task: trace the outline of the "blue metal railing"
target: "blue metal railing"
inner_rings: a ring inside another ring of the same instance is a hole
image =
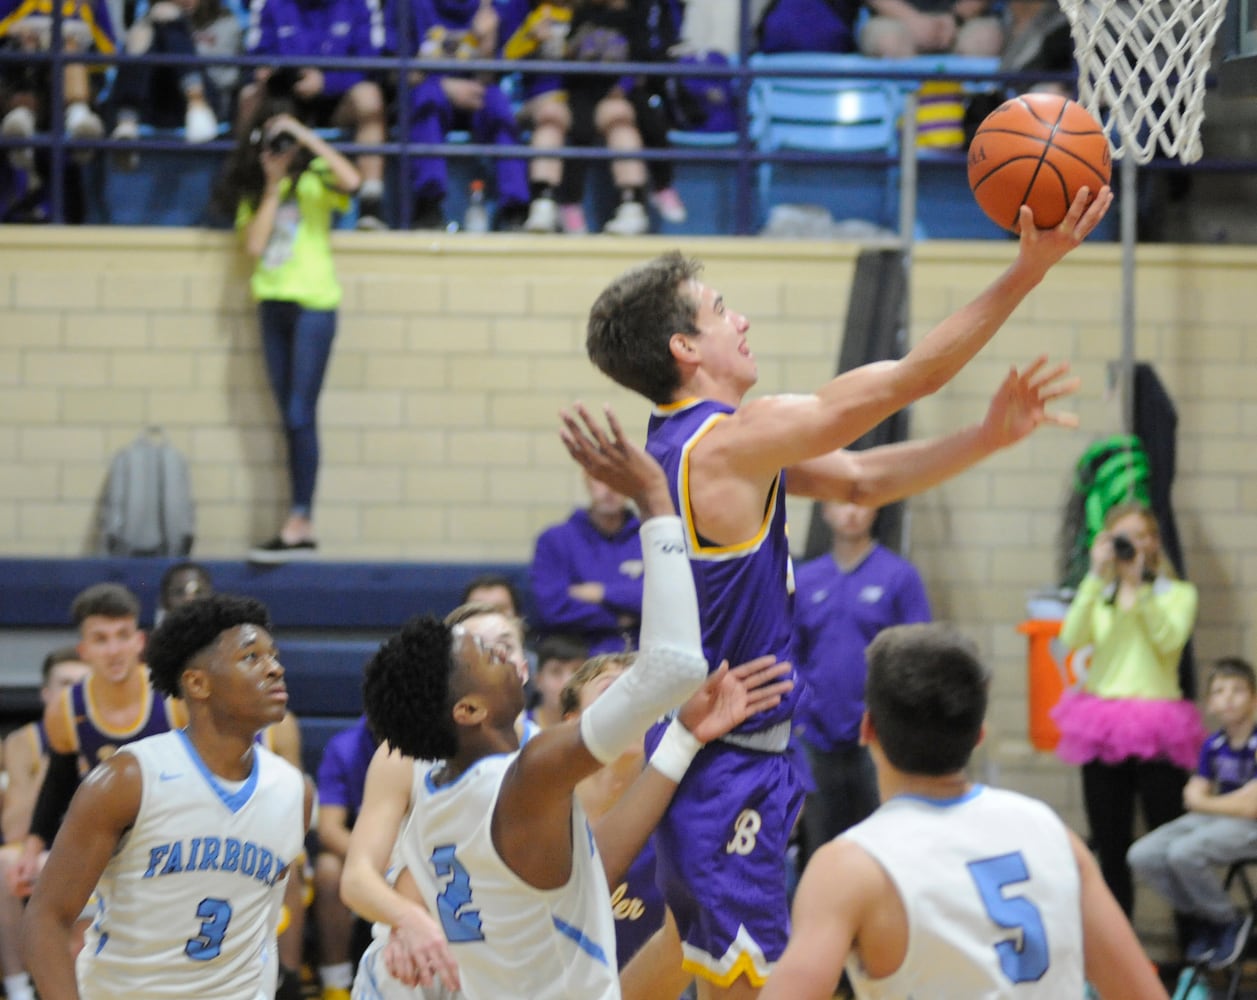
[[[757,69],[746,56],[751,37],[746,18],[748,0],[741,0],[743,56],[725,67],[672,62],[576,63],[549,61],[427,59],[405,56],[342,58],[149,54],[139,55],[68,52],[63,49],[63,6],[53,4],[50,49],[38,53],[0,52],[0,64],[47,62],[51,78],[51,127],[48,134],[18,139],[0,137],[0,151],[17,146],[49,149],[50,222],[64,223],[66,157],[77,151],[229,152],[236,144],[232,138],[191,145],[173,138],[147,137],[126,140],[69,138],[65,134],[63,68],[79,62],[102,67],[128,63],[171,66],[307,67],[392,73],[404,80],[411,71],[529,75],[538,74],[663,77],[676,76],[733,79],[736,95],[736,141],[729,146],[659,148],[634,151],[634,158],[675,162],[733,162],[736,212],[733,229],[738,234],[751,233],[755,167],[762,163],[850,163],[894,165],[917,154],[913,143],[901,143],[899,156],[792,150],[759,150],[753,141],[747,97],[755,76],[855,78],[917,83],[925,78],[961,80],[1010,93],[1041,82],[1074,83],[1073,75],[1054,73],[923,72],[919,67],[896,66],[893,61],[870,59],[848,69],[787,68]],[[597,147],[534,148],[527,145],[487,145],[471,143],[415,143],[408,140],[410,111],[407,100],[397,101],[397,140],[376,144],[337,143],[347,155],[380,154],[398,159],[404,172],[409,159],[417,157],[532,158],[541,156],[596,161],[624,158],[624,152]],[[1206,173],[1253,172],[1257,163],[1245,160],[1201,160],[1188,169]],[[401,219],[410,219],[412,193],[404,182],[398,192]],[[1177,160],[1155,159],[1143,169],[1184,169]],[[963,151],[942,156],[943,161],[963,162]]]

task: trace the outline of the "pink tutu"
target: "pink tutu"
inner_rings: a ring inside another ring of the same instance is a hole
[[[1142,760],[1167,760],[1186,770],[1194,770],[1198,764],[1200,749],[1207,734],[1195,704],[1185,700],[1135,699],[1105,699],[1080,691],[1066,691],[1050,715],[1062,735],[1056,750],[1058,757],[1072,765],[1098,761],[1113,765],[1132,757]]]

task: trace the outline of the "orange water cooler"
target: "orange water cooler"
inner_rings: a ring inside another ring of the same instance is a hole
[[[1053,641],[1059,634],[1062,624],[1062,620],[1030,619],[1019,624],[1016,630],[1028,637],[1028,718],[1030,743],[1038,751],[1052,751],[1058,745],[1060,734],[1050,715],[1067,686],[1076,680],[1072,668],[1073,652],[1069,651],[1059,661],[1053,651]]]

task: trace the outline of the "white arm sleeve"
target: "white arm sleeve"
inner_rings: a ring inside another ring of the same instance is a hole
[[[686,700],[703,682],[708,672],[702,648],[697,600],[679,516],[653,518],[643,523],[640,529],[644,566],[641,650],[635,663],[581,716],[580,727],[584,745],[595,758],[606,765],[637,744],[651,724]]]

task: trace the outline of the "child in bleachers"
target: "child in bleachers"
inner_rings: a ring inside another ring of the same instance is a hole
[[[518,142],[513,109],[493,74],[466,74],[426,71],[413,73],[407,90],[410,113],[409,139],[417,143],[441,143],[452,129],[467,129],[476,144],[513,145]],[[408,34],[396,43],[423,59],[486,59],[498,55],[499,16],[490,0],[409,0]],[[412,188],[415,196],[411,222],[414,228],[441,229],[447,224],[442,207],[449,186],[445,159],[438,157],[415,157],[410,162]],[[529,193],[525,163],[519,158],[499,158],[494,161],[498,202],[495,229],[520,229],[527,211]],[[392,17],[390,23],[400,34],[399,17]]]

